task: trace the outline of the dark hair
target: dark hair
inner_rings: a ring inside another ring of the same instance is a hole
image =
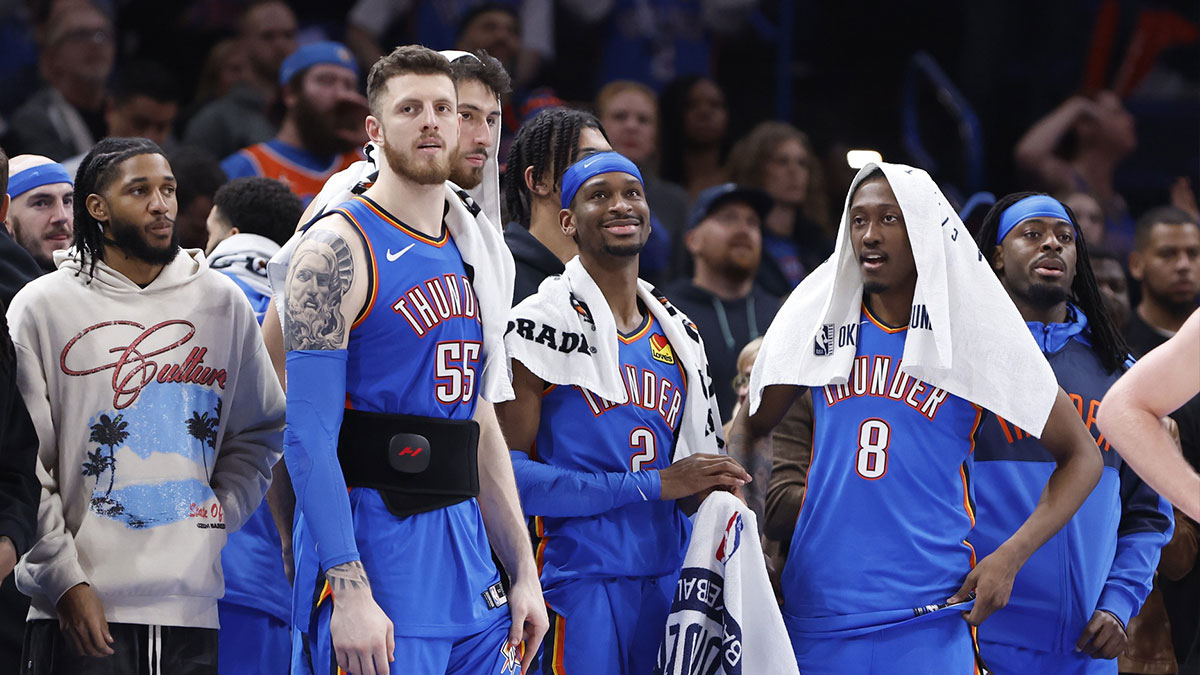
[[[102,224],[92,217],[86,206],[88,197],[105,191],[117,176],[119,168],[124,162],[133,157],[146,154],[166,155],[155,142],[142,138],[108,137],[98,142],[85,156],[79,166],[74,183],[75,198],[73,208],[73,245],[90,260],[89,277],[94,278],[96,261],[104,259]]]
[[[516,21],[517,25],[518,33],[520,32],[520,17],[512,6],[496,2],[486,2],[473,7],[465,13],[464,13],[457,26],[455,37],[456,41],[461,38],[466,31],[476,19],[485,14],[498,11],[508,14]]]
[[[1076,255],[1075,274],[1071,288],[1071,301],[1078,306],[1087,318],[1094,351],[1107,372],[1113,373],[1125,371],[1129,352],[1128,346],[1107,312],[1092,269],[1091,257],[1082,232],[1078,227],[1075,215],[1068,205],[1062,204],[1076,231]],[[997,247],[996,242],[1001,216],[1007,209],[1022,199],[1045,193],[1029,192],[1017,192],[999,199],[986,214],[976,241],[989,267],[993,264]]]
[[[199,197],[213,197],[218,190],[228,179],[218,160],[209,152],[195,147],[181,146],[167,156],[178,184],[176,195],[179,212],[183,212]]]
[[[1146,212],[1136,221],[1135,230],[1135,250],[1144,250],[1149,244],[1149,232],[1157,224],[1176,225],[1198,224],[1196,219],[1185,211],[1177,207],[1168,205],[1154,208]]]
[[[509,150],[504,180],[506,218],[517,222],[528,230],[531,216],[530,194],[524,178],[526,167],[533,167],[533,180],[535,184],[552,171],[552,185],[557,186],[564,172],[576,159],[581,130],[585,128],[597,129],[607,140],[607,135],[598,119],[590,113],[570,108],[557,107],[544,110],[520,127]]]
[[[448,61],[437,52],[419,45],[404,45],[398,47],[388,54],[379,58],[371,68],[367,80],[367,97],[371,114],[378,116],[380,99],[387,87],[388,80],[406,74],[429,75],[443,74],[454,83],[454,74]]]
[[[487,54],[486,50],[480,49],[471,53],[477,58],[472,58],[468,56],[460,57],[450,63],[454,81],[458,84],[469,81],[477,81],[487,87],[499,98],[511,92],[511,77],[497,59]]]
[[[123,66],[115,79],[111,94],[113,102],[118,105],[123,105],[136,96],[144,96],[161,103],[177,103],[180,97],[176,79],[160,64],[149,61],[138,61]]]
[[[686,185],[686,174],[684,164],[684,157],[686,145],[685,130],[685,119],[689,105],[688,100],[695,85],[705,80],[715,83],[711,78],[697,75],[688,75],[677,78],[666,85],[659,95],[659,140],[660,174],[663,179],[682,185]],[[728,154],[731,144],[728,132],[721,143],[719,160],[723,164]]]
[[[276,180],[262,177],[243,177],[232,180],[219,188],[214,197],[214,205],[220,210],[220,214],[241,232],[260,235],[283,246],[295,230],[304,210],[302,201],[282,183]]]

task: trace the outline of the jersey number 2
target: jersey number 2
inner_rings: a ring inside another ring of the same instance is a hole
[[[653,464],[657,457],[656,440],[652,431],[644,427],[637,427],[630,434],[630,448],[640,451],[631,456],[630,467],[631,472],[638,472],[643,465]]]
[[[866,420],[860,425],[856,461],[856,471],[860,477],[870,480],[878,479],[886,473],[888,456],[887,452],[890,441],[890,426],[883,420],[872,418]]]

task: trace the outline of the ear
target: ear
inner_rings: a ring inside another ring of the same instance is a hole
[[[543,182],[539,182],[535,183],[533,178],[534,172],[533,167],[531,166],[525,168],[524,178],[527,189],[532,193],[541,196],[549,196],[552,192],[548,185]]]
[[[234,226],[230,228],[229,235],[230,236],[236,235],[240,233],[240,231],[238,227]]]
[[[1144,275],[1144,268],[1145,262],[1143,256],[1139,251],[1135,250],[1129,254],[1128,264],[1130,276],[1139,283],[1143,281]]]
[[[687,251],[695,258],[698,252],[700,235],[697,228],[694,227],[686,231],[683,237],[684,244]]]
[[[85,203],[89,215],[97,221],[104,222],[108,221],[107,205],[104,199],[99,194],[92,193],[87,196]]]
[[[1002,246],[998,245],[995,245],[993,251],[993,256],[992,267],[994,271],[998,273],[1003,271],[1004,267],[1004,254]]]
[[[577,232],[577,230],[573,214],[570,210],[565,209],[561,209],[559,214],[560,226],[564,235],[570,238],[574,238]]]
[[[368,136],[371,141],[382,146],[383,140],[383,135],[382,126],[379,120],[372,115],[368,115],[365,119],[365,129]]]

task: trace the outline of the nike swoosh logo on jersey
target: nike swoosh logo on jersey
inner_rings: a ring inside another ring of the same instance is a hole
[[[391,252],[390,247],[386,252],[386,257],[388,262],[393,262],[398,259],[402,256],[410,249],[415,245],[415,243],[409,245],[400,251],[396,253]]]

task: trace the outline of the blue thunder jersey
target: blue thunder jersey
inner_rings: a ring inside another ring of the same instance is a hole
[[[671,463],[687,391],[687,382],[680,363],[656,320],[646,311],[646,322],[631,336],[619,336],[619,360],[630,402],[616,405],[576,386],[552,386],[543,394],[541,420],[531,458],[553,466],[583,472],[632,472],[667,468]],[[691,526],[674,501],[663,501],[655,494],[646,496],[646,501],[631,503],[597,515],[584,517],[536,517],[536,528],[541,540],[536,553],[543,585],[549,587],[558,581],[576,577],[655,576],[677,572],[682,563]]]
[[[785,620],[794,636],[857,635],[928,614],[957,590],[976,561],[967,537],[974,523],[971,482],[971,453],[982,410],[969,402],[900,372],[907,328],[893,329],[878,323],[864,307],[857,335],[844,336],[846,344],[856,344],[856,355],[847,384],[813,388],[814,436],[806,489],[782,578]]]
[[[1101,398],[1121,373],[1107,373],[1088,341],[1087,318],[1073,308],[1068,323],[1029,323],[1061,386],[1066,391],[1101,450],[1104,467],[1099,483],[1069,522],[1031,555],[1016,576],[1009,602],[979,627],[979,641],[1076,656],[1085,661],[1090,657],[1073,649],[1096,609],[1112,612],[1124,624],[1138,612],[1150,590],[1161,547],[1169,540],[1173,524],[1171,508],[1128,467],[1095,426]],[[978,497],[977,525],[971,537],[980,557],[990,554],[1022,525],[1035,508],[1056,462],[1040,441],[1005,420],[989,413],[981,426],[975,460]]]
[[[347,407],[368,412],[415,415],[469,421],[474,415],[482,355],[482,332],[477,300],[458,249],[444,226],[440,237],[434,240],[404,225],[366,197],[349,199],[336,209],[362,236],[371,268],[368,301],[350,331],[347,368]],[[390,513],[376,489],[353,488],[350,497],[357,544],[376,601],[394,623],[396,635],[438,637],[475,634],[508,610],[502,606],[490,611],[484,593],[499,580],[477,501],[473,498],[445,508],[398,519]]]

